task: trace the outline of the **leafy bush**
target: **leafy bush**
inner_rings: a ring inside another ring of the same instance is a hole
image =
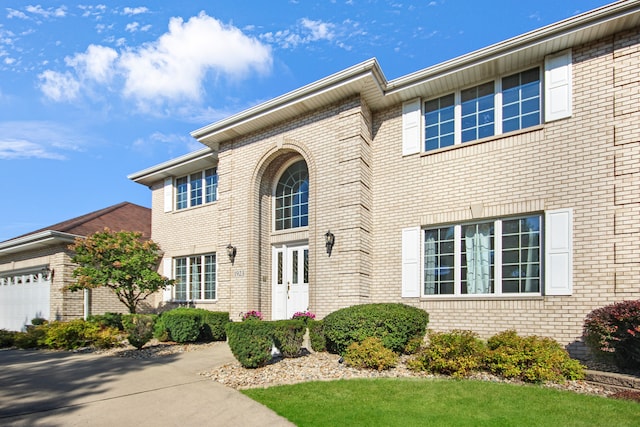
[[[344,358],[345,363],[353,367],[362,368],[376,369],[380,371],[391,368],[396,366],[398,361],[398,355],[384,346],[380,338],[374,337],[370,337],[365,339],[362,343],[352,343],[347,349]]]
[[[403,351],[409,341],[413,338],[424,336],[428,319],[428,315],[425,311],[418,308],[402,304],[391,303],[357,305],[337,310],[324,318],[324,332],[327,343],[327,348],[330,352],[344,354],[349,345],[355,342],[360,342],[370,337],[379,337],[386,348],[398,353]]]
[[[49,322],[46,319],[38,317],[31,319],[31,325],[36,326],[44,325],[45,324]]]
[[[273,338],[274,344],[280,351],[284,357],[296,357],[300,355],[303,340],[306,329],[305,321],[301,320],[282,320],[270,322],[273,326]]]
[[[292,319],[296,319],[305,321],[306,322],[310,321],[315,319],[315,314],[309,311],[305,311],[303,312],[295,312],[292,317]]]
[[[156,326],[154,329],[154,336],[160,341],[164,341],[173,340],[177,342],[212,341],[216,340],[221,341],[226,339],[226,332],[225,327],[229,320],[229,312],[215,312],[203,309],[181,307],[162,313],[156,322]]]
[[[155,321],[156,316],[145,314],[129,314],[122,317],[124,329],[127,334],[128,342],[137,349],[141,349],[146,343],[150,341],[153,336]]]
[[[557,342],[549,338],[535,336],[521,337],[513,330],[507,330],[492,337],[487,341],[488,350],[485,355],[485,365],[489,371],[507,378],[517,378],[527,382],[542,382],[546,381],[563,382],[567,379],[575,380],[584,378],[584,369],[579,362],[570,358],[566,350]]]
[[[164,321],[164,317],[161,315],[156,318],[154,327],[153,336],[156,339],[161,342],[165,342],[170,341],[171,338],[168,330],[166,325]]]
[[[43,325],[27,328],[26,332],[17,332],[14,339],[14,346],[21,349],[30,349],[41,348],[45,346],[44,342],[47,332],[48,325]]]
[[[197,309],[201,316],[201,327],[199,340],[208,342],[211,341],[226,341],[226,324],[230,322],[229,313],[227,312],[216,312],[203,309]]]
[[[594,310],[586,317],[583,328],[585,342],[595,355],[605,359],[609,359],[619,366],[638,369],[640,365],[640,300],[633,300],[616,303]]]
[[[308,324],[310,343],[313,351],[320,352],[326,351],[326,339],[324,333],[324,326],[323,321],[317,320],[309,320]]]
[[[422,347],[424,344],[424,337],[415,337],[411,339],[410,339],[403,351],[404,354],[414,354],[418,352]]]
[[[269,322],[263,322],[254,319],[241,322],[231,322],[226,325],[229,346],[233,354],[243,367],[248,368],[257,368],[265,365],[271,360],[272,356],[271,352],[273,344],[272,336],[273,334],[273,325]]]
[[[100,328],[97,324],[85,321],[81,319],[77,319],[66,322],[57,321],[49,323],[46,329],[46,336],[43,343],[48,347],[55,349],[61,349],[70,350],[88,346],[93,343],[99,332]]]
[[[181,343],[190,342],[195,342],[198,338],[200,334],[201,320],[201,316],[194,309],[188,308],[178,308],[162,313],[161,317],[168,332],[171,340]]]
[[[11,331],[9,331],[5,329],[0,329],[0,348],[9,348],[14,346],[14,343],[17,332]]]
[[[120,345],[122,341],[122,331],[116,328],[110,327],[103,327],[98,330],[92,338],[91,346],[100,349],[110,348],[115,347]]]
[[[482,367],[482,357],[484,350],[484,344],[473,331],[455,330],[447,333],[430,332],[428,345],[413,356],[408,362],[408,367],[413,370],[444,374],[458,378],[467,376]]]
[[[100,327],[107,328],[105,327],[115,328],[119,330],[124,330],[122,319],[123,315],[120,313],[107,312],[101,315],[92,315],[87,318],[87,321],[94,323],[97,323]]]

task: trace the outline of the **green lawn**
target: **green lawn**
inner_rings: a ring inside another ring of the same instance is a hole
[[[616,426],[640,426],[640,403],[625,401],[539,387],[465,380],[403,379],[355,379],[324,382],[313,382],[262,389],[242,390],[244,394],[274,410],[300,427],[311,426],[531,426]]]

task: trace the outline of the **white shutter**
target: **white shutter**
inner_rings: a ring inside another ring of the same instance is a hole
[[[420,297],[420,273],[419,269],[420,251],[420,227],[412,227],[402,229],[402,298]]]
[[[172,279],[172,258],[163,258],[163,275],[167,278]],[[163,302],[171,301],[172,297],[172,286],[168,286],[163,289]]]
[[[571,50],[568,50],[545,58],[545,76],[544,80],[545,88],[545,121],[547,122],[569,117],[572,115],[572,57]]]
[[[545,295],[572,295],[572,278],[573,274],[572,263],[572,241],[573,237],[572,228],[572,209],[559,209],[545,212]]]
[[[170,176],[169,178],[165,178],[164,183],[164,212],[171,212],[173,209],[173,180]]]
[[[411,101],[404,102],[402,108],[402,128],[403,132],[402,139],[402,152],[403,156],[412,154],[419,153],[421,149],[421,102],[419,98]]]

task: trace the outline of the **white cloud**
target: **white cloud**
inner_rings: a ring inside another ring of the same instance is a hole
[[[167,100],[176,100],[183,99],[196,100],[200,98],[202,91],[202,82],[207,72],[211,72],[231,78],[241,78],[252,70],[262,73],[270,70],[272,63],[271,50],[257,40],[244,35],[238,28],[224,24],[202,12],[196,17],[192,17],[186,23],[180,18],[171,18],[169,25],[169,32],[161,36],[156,42],[145,45],[137,49],[131,49],[123,53],[120,62],[126,80],[124,94],[144,102],[160,98]]]
[[[79,94],[80,88],[80,83],[73,76],[70,72],[62,73],[49,70],[46,70],[38,76],[41,82],[40,87],[45,96],[55,101],[70,101],[76,99]]]
[[[137,31],[140,24],[137,22],[126,24],[125,31],[131,32],[135,32]]]
[[[49,8],[45,9],[38,5],[34,6],[30,5],[24,9],[28,12],[35,15],[38,15],[44,18],[51,18],[53,17],[58,18],[66,16],[66,7],[62,6],[57,8]]]
[[[7,8],[8,14],[7,13],[7,18],[11,19],[12,18],[24,19],[28,19],[28,16],[24,13],[22,11],[14,10],[16,9]]]
[[[118,53],[114,49],[107,47],[95,45],[90,45],[87,49],[85,53],[77,54],[74,56],[65,58],[66,64],[76,70],[76,73],[84,79],[90,79],[102,83],[110,81],[114,73],[114,63],[118,57]]]
[[[75,127],[66,127],[56,123],[45,121],[16,121],[12,122],[0,122],[0,159],[17,159],[36,158],[60,160],[66,159],[65,152],[82,150],[89,140],[86,136],[79,134]]]
[[[66,159],[63,155],[50,151],[45,147],[39,144],[23,140],[0,140],[0,160],[9,160],[35,158],[61,160]]]
[[[321,21],[317,21],[306,18],[301,18],[294,30],[282,30],[275,32],[268,32],[260,35],[260,38],[269,43],[277,44],[284,49],[294,48],[300,45],[303,45],[322,40],[332,41],[336,36],[335,30],[337,25]]]
[[[147,13],[150,11],[147,7],[139,7],[133,8],[129,7],[125,7],[122,14],[132,16],[130,15],[135,15]]]
[[[95,84],[122,82],[123,86],[109,86],[109,90],[121,91],[124,97],[134,99],[141,111],[162,111],[153,107],[177,101],[199,101],[204,92],[204,80],[212,73],[214,78],[241,79],[251,72],[266,73],[271,70],[272,63],[271,48],[258,40],[248,36],[234,26],[224,24],[202,12],[185,22],[180,18],[171,18],[168,31],[156,40],[137,47],[129,47],[119,52],[110,47],[90,45],[85,52],[64,59],[69,69],[64,72],[48,70],[40,74],[41,90],[48,99],[61,102],[73,100],[82,93],[92,93]],[[321,25],[309,24],[315,30],[314,37],[327,37]]]

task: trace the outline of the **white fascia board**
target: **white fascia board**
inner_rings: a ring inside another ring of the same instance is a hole
[[[78,235],[51,230],[47,230],[45,231],[5,241],[0,243],[0,254],[4,254],[20,252],[36,249],[40,247],[63,243],[71,243],[78,237],[85,237]]]
[[[429,80],[451,74],[490,61],[507,56],[516,52],[548,42],[562,38],[569,40],[569,36],[581,31],[585,31],[599,25],[606,25],[612,21],[619,20],[632,15],[640,15],[640,2],[636,0],[631,0],[614,3],[549,25],[453,59],[390,81],[385,89],[385,95],[390,95]]]
[[[386,86],[386,79],[376,59],[372,58],[339,72],[263,103],[222,120],[206,126],[191,132],[191,136],[201,141],[206,138],[252,120],[286,108],[290,108],[311,98],[359,80],[364,77],[372,76],[381,89]]]
[[[210,167],[214,165],[217,158],[217,152],[209,147],[204,148],[170,160],[138,172],[133,173],[127,176],[128,179],[141,184],[149,186],[158,181],[170,176],[176,176],[185,173],[192,172],[200,168]]]

